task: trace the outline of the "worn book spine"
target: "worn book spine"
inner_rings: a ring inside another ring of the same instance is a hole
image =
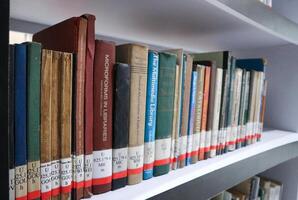
[[[51,186],[51,199],[55,199],[55,200],[60,198],[60,152],[61,148],[60,141],[60,135],[59,128],[60,120],[59,116],[60,96],[61,93],[59,91],[60,86],[59,69],[62,65],[63,60],[63,52],[53,51],[52,54],[52,65],[51,74],[52,78],[51,87],[51,103],[50,101],[51,112],[50,117],[51,115]]]
[[[15,46],[15,51],[16,55],[15,64],[15,184],[16,195],[15,196],[16,200],[27,199],[27,159],[26,120],[26,116],[27,108],[26,110],[27,82],[26,74],[27,48],[27,44],[19,44]]]
[[[180,151],[178,159],[179,167],[179,168],[183,168],[185,165],[187,145],[187,135],[189,111],[190,90],[191,84],[191,78],[192,70],[193,60],[192,56],[188,55],[184,55],[184,60],[183,79],[183,93],[181,118],[180,143]]]
[[[130,87],[130,105],[129,128],[129,138],[128,161],[128,185],[136,184],[141,182],[143,178],[143,170],[144,148],[144,139],[145,121],[146,99],[147,78],[148,54],[148,47],[140,45],[134,44],[127,44],[123,45],[117,46],[116,50],[117,62],[127,63],[131,66]]]
[[[93,15],[86,14],[81,17],[87,19],[86,47],[85,71],[85,121],[84,125],[85,130],[84,141],[85,154],[84,167],[84,198],[90,198],[92,195],[92,181],[93,159],[93,65],[95,50],[95,16]]]
[[[187,137],[187,145],[186,162],[186,166],[191,164],[192,162],[191,157],[193,141],[194,122],[196,106],[196,102],[197,86],[197,74],[196,67],[195,69],[192,73],[191,86],[191,90],[189,108],[189,117]]]
[[[9,146],[9,199],[11,200],[15,200],[15,142],[15,95],[15,46],[10,44],[9,49],[9,58],[8,79],[8,92],[9,90],[8,101],[9,105],[8,106],[8,120],[9,120],[8,124]]]
[[[95,50],[94,73],[94,102],[96,102],[94,105],[94,116],[93,139],[94,144],[93,149],[93,169],[92,190],[94,194],[98,194],[109,191],[111,190],[112,176],[112,131],[113,126],[112,122],[113,112],[113,69],[115,62],[115,44],[112,42],[97,40],[95,42]]]
[[[28,199],[40,199],[40,79],[41,57],[41,44],[37,43],[26,43],[27,47],[27,144],[28,156],[27,154],[28,162],[27,166],[28,186]]]
[[[72,141],[71,137],[72,127],[72,96],[73,62],[72,53],[63,53],[63,60],[62,64],[59,69],[60,86],[59,90],[60,94],[60,110],[59,108],[60,124],[59,129],[60,135],[61,153],[60,168],[61,190],[61,200],[69,200],[71,197],[72,170],[71,147]]]
[[[209,93],[210,84],[211,72],[211,68],[209,67],[205,67],[204,87],[203,97],[202,112],[201,133],[200,140],[199,159],[200,160],[204,160],[205,156],[206,148],[205,143],[206,145],[206,131],[207,125],[208,111]]]
[[[114,99],[113,125],[113,149],[112,166],[113,170],[112,181],[112,191],[123,187],[127,185],[127,164],[128,148],[129,126],[129,110],[130,88],[130,66],[126,64],[117,63],[114,68],[114,94],[113,101]]]
[[[194,125],[193,141],[191,157],[192,164],[196,163],[198,160],[198,155],[200,144],[201,125],[202,109],[203,95],[204,83],[205,67],[200,65],[197,65],[196,69],[197,71],[197,81],[196,103]]]
[[[40,160],[41,164],[40,172],[41,180],[41,199],[51,199],[51,189],[52,185],[51,180],[51,127],[52,129],[51,122],[51,112],[52,78],[52,51],[48,50],[42,50],[42,54],[41,77],[41,109],[41,114],[40,118],[41,122],[40,129],[40,148],[41,146],[40,152],[41,156]]]
[[[167,53],[159,53],[159,68],[158,91],[157,106],[156,129],[155,152],[154,170],[153,172],[154,176],[159,176],[165,174],[169,172],[170,163],[171,143],[171,137],[173,122],[174,99],[175,93],[176,66],[176,61],[177,57],[175,54]]]
[[[148,69],[147,86],[146,109],[145,127],[144,154],[144,166],[143,179],[145,180],[149,179],[153,177],[153,168],[155,152],[155,143],[156,121],[157,104],[158,88],[158,79],[159,61],[159,57],[158,53],[153,51],[149,51],[148,58]]]

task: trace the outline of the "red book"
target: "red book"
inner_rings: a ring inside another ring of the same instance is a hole
[[[111,42],[104,41],[100,41],[96,40],[95,43],[94,75],[94,115],[93,138],[93,170],[92,189],[94,194],[98,194],[109,191],[111,190],[112,174],[112,133],[113,103],[113,67],[115,63],[115,44]]]

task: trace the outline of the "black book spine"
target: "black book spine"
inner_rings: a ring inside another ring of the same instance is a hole
[[[127,159],[128,151],[129,117],[129,112],[130,90],[130,66],[126,64],[118,63],[115,65],[114,92],[114,102],[113,125],[113,166],[112,164],[113,169],[112,190],[115,190],[123,187],[127,185]]]

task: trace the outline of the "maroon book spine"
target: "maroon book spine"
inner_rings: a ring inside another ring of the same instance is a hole
[[[93,170],[92,189],[94,194],[98,194],[109,191],[111,190],[112,174],[112,137],[113,95],[113,67],[115,63],[115,44],[111,42],[104,41],[100,41],[96,40],[95,43],[94,75],[94,115],[93,138]]]

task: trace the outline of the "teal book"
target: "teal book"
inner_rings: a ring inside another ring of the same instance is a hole
[[[155,142],[155,157],[153,175],[156,176],[162,175],[168,173],[170,168],[171,139],[172,128],[173,122],[174,98],[175,94],[176,64],[177,55],[169,53],[159,53],[159,74],[158,87],[157,110],[157,114]]]

